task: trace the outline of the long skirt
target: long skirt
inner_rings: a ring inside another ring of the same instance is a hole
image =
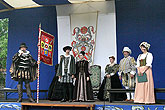
[[[136,86],[135,91],[134,102],[137,103],[155,103],[154,87],[154,82],[153,80],[152,71],[150,67],[146,72],[147,78],[148,81],[146,82],[138,83],[138,81],[136,78]],[[140,67],[140,70],[141,72],[144,71],[145,67],[143,66],[144,67]]]
[[[56,100],[57,101],[62,99],[63,97],[62,98],[63,94],[63,90],[62,85],[58,80],[58,77],[56,76],[55,75],[52,81],[50,87],[49,85],[48,95],[48,99],[51,100]]]
[[[98,99],[103,101],[104,100],[109,100],[110,97],[111,101],[122,101],[126,99],[126,94],[124,93],[111,93],[111,94],[110,96],[108,91],[105,90],[107,89],[111,89],[109,88],[114,89],[122,89],[122,87],[121,83],[117,74],[116,74],[112,76],[111,77],[110,79],[105,77],[102,83],[100,89],[99,87]],[[108,87],[108,85],[110,86],[112,87]]]
[[[94,101],[93,93],[92,84],[91,86],[91,81],[89,80],[90,81],[85,80],[87,79],[87,77],[85,73],[79,73],[78,77],[76,79],[74,90],[73,95],[73,99],[77,101]]]

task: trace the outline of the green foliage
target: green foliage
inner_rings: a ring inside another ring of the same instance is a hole
[[[6,68],[6,63],[7,55],[7,51],[8,37],[8,19],[7,18],[5,19],[0,19],[0,68]]]

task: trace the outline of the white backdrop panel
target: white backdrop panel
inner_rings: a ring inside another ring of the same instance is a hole
[[[115,13],[110,13],[108,14],[99,14],[98,19],[98,25],[96,41],[96,45],[94,57],[94,64],[101,65],[102,69],[102,78],[104,77],[105,67],[109,62],[109,56],[113,56],[112,55],[116,57],[117,56],[116,53],[116,26],[115,17]]]
[[[116,44],[116,20],[115,9],[115,5],[114,1],[109,1],[111,2],[106,2],[106,5],[105,9],[102,9],[102,11],[97,10],[97,8],[100,5],[98,4],[103,5],[105,6],[105,3],[95,3],[96,7],[95,8],[95,12],[96,11],[99,11],[98,18],[98,23],[96,39],[96,44],[94,58],[94,64],[100,65],[102,68],[102,79],[104,76],[105,66],[109,63],[109,59],[108,57],[112,55],[117,56],[116,49],[117,49]],[[70,14],[74,12],[76,10],[72,10],[72,5],[66,6],[66,5],[64,6],[58,6],[57,9],[58,15],[57,19],[58,25],[58,57],[60,57],[60,55],[64,54],[63,50],[62,50],[65,45],[70,45],[72,41],[71,37],[70,26],[70,21],[69,12]],[[68,12],[66,12],[66,9],[70,11]],[[81,8],[83,9],[83,5],[82,4]],[[79,11],[76,11],[78,14]],[[88,5],[90,5],[89,3]],[[85,4],[84,6],[86,6]],[[93,4],[92,6],[94,6]],[[101,7],[103,8],[105,7]],[[64,8],[65,10],[63,10]],[[94,10],[90,10],[93,11]],[[89,10],[88,12],[90,12]],[[74,6],[75,8],[75,5]]]
[[[64,46],[69,45],[71,44],[72,40],[70,32],[70,16],[59,16],[57,17],[58,29],[58,63],[60,60],[60,55],[64,54],[63,49]]]

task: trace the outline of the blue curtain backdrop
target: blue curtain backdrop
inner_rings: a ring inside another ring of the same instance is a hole
[[[150,52],[152,52],[154,57],[153,66],[154,83],[156,88],[165,88],[165,79],[164,75],[165,71],[164,66],[165,68],[165,63],[164,59],[165,53],[165,30],[164,32],[165,26],[165,1],[163,0],[149,0],[151,1],[145,0],[116,0],[116,4],[117,34],[117,48],[118,62],[123,57],[122,52],[123,47],[125,46],[129,46],[133,52],[132,55],[133,56],[137,59],[138,54],[142,53],[141,52],[139,48],[139,44],[143,41],[148,41],[151,45]],[[165,94],[161,93],[162,94],[159,94],[157,98],[165,98]]]
[[[40,22],[42,25],[42,29],[51,34],[55,36],[55,42],[53,60],[53,66],[49,66],[42,63],[41,62],[40,69],[40,89],[48,90],[50,84],[55,73],[54,66],[57,62],[58,55],[57,51],[58,47],[57,30],[56,7],[44,7],[40,8],[36,8],[28,9],[17,10],[10,12],[9,16],[9,24],[8,43],[8,47],[7,66],[6,87],[14,89],[16,89],[17,82],[12,80],[10,77],[9,69],[11,65],[13,56],[19,49],[20,43],[24,42],[27,44],[28,48],[28,49],[35,60],[37,60],[38,50],[37,46],[38,40],[38,29]],[[37,80],[32,83],[31,84],[31,89],[36,90],[37,85]],[[13,94],[9,94],[8,98],[18,98],[17,93],[11,93]],[[46,95],[41,93],[40,98],[42,98]]]
[[[11,12],[1,12],[0,15],[0,19],[9,18]]]

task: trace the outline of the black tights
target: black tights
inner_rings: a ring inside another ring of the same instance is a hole
[[[67,97],[67,90],[68,92],[69,98],[68,96],[69,100],[72,100],[73,88],[73,84],[71,83],[62,83],[63,89],[63,99],[66,99]]]
[[[25,85],[29,83],[29,81],[27,80],[24,81],[20,79],[18,80],[18,84],[23,85],[23,82],[25,82]]]

